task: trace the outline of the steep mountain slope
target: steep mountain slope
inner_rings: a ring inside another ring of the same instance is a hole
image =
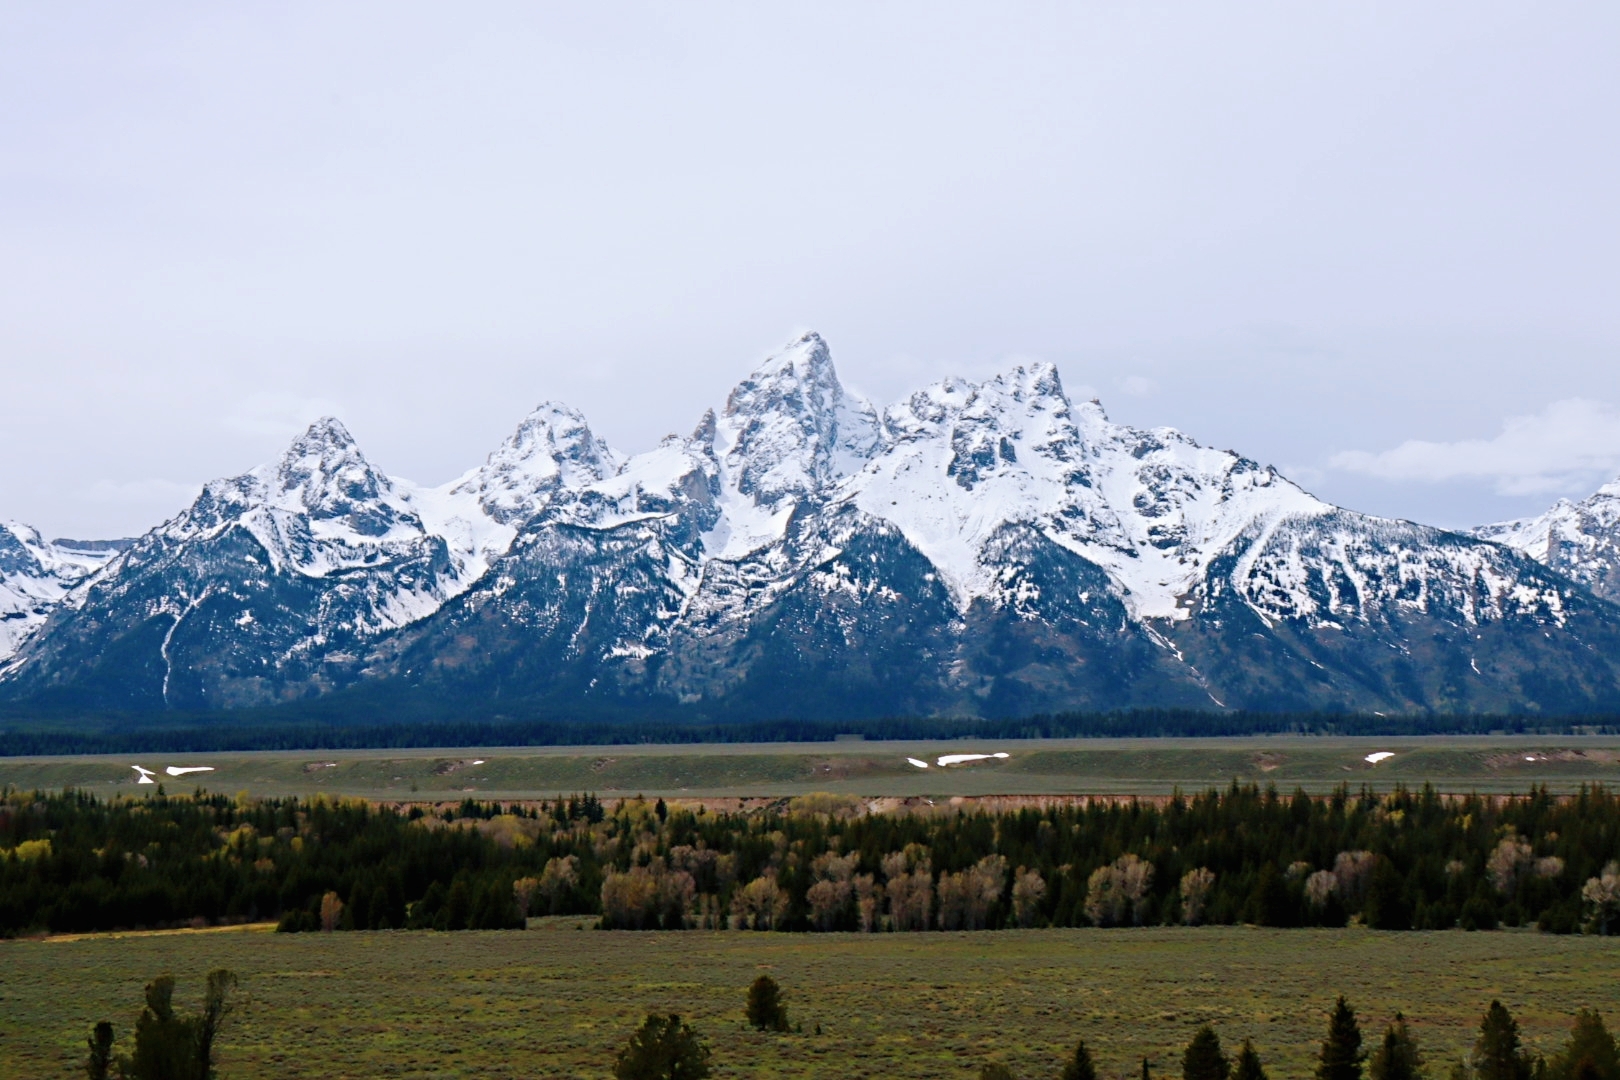
[[[1342,512],[1242,456],[1203,447],[1172,429],[1147,431],[1111,424],[1095,402],[1072,406],[1049,365],[1022,366],[981,384],[949,379],[887,410],[879,421],[837,386],[824,343],[810,335],[764,364],[693,435],[628,461],[620,475],[561,498],[530,521],[489,579],[397,641],[404,657],[379,663],[421,690],[456,701],[498,684],[503,701],[543,700],[558,709],[664,702],[712,715],[998,712],[1149,704],[1308,708],[1583,708],[1616,698],[1614,612],[1527,559],[1459,535]]]
[[[135,541],[98,577],[67,598],[4,670],[15,693],[132,708],[216,708],[277,703],[328,691],[361,677],[368,642],[428,615],[484,574],[491,557],[505,551],[520,519],[544,503],[567,479],[600,475],[617,465],[574,412],[549,404],[537,409],[483,467],[439,489],[425,489],[384,476],[367,461],[340,422],[322,419],[293,441],[280,460],[237,477],[210,483],[187,511]]]
[[[1476,536],[1511,546],[1580,583],[1602,598],[1620,602],[1620,478],[1577,503],[1564,498],[1539,517],[1486,525],[1471,531]]]
[[[119,552],[120,542],[82,543],[65,540],[47,541],[33,528],[16,522],[0,523],[0,662],[14,654],[24,639],[35,631],[72,587],[102,567]]]
[[[1567,711],[1620,706],[1620,610],[1525,554],[1474,537],[1351,513],[1318,500],[1268,467],[1169,430],[1114,425],[1097,402],[1071,403],[1050,364],[1021,365],[982,383],[945,379],[880,413],[840,385],[825,341],[808,333],[763,362],[687,435],[625,460],[600,441],[577,412],[548,402],[478,469],[440,488],[422,488],[378,474],[335,420],[316,424],[276,463],[210,486],[191,509],[144,538],[61,604],[0,675],[9,696],[148,708],[212,708],[294,701],[338,690],[359,709],[402,700],[429,711],[740,717],[996,714],[1133,706]]]

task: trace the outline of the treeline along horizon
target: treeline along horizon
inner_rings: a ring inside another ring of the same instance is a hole
[[[1620,795],[1597,785],[1558,799],[1542,788],[1510,797],[1443,797],[1431,788],[1383,794],[1341,788],[1326,798],[1235,784],[1225,789],[1161,800],[1119,800],[991,812],[971,808],[873,814],[848,797],[808,796],[756,811],[718,812],[638,798],[608,806],[590,794],[529,803],[392,806],[351,799],[237,798],[202,792],[102,799],[91,794],[6,791],[0,802],[0,935],[100,931],[275,919],[284,930],[516,928],[533,915],[599,917],[604,928],[896,931],[1185,924],[1342,925],[1354,920],[1385,930],[1534,926],[1556,933],[1620,931]]]
[[[896,717],[861,719],[719,718],[698,714],[673,714],[626,722],[616,714],[593,715],[536,709],[533,715],[502,713],[452,720],[405,702],[385,713],[350,712],[327,702],[270,710],[250,709],[204,714],[179,713],[83,714],[0,704],[0,756],[429,748],[433,747],[818,742],[849,735],[878,740],[1172,737],[1176,738],[1285,734],[1346,736],[1542,734],[1620,734],[1620,715],[1585,715],[1293,712],[1199,709],[1145,709],[1006,717]]]

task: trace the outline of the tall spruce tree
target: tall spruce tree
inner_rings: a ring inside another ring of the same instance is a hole
[[[1328,1032],[1321,1049],[1315,1074],[1316,1080],[1361,1080],[1365,1055],[1361,1049],[1362,1038],[1354,1012],[1342,995],[1337,1000],[1330,1018]]]
[[[1269,1080],[1257,1052],[1254,1048],[1251,1040],[1246,1037],[1235,1060],[1232,1072],[1232,1080]]]
[[[759,1030],[784,1032],[790,1029],[786,1008],[783,1002],[779,985],[769,975],[761,974],[751,984],[747,995],[746,1014],[749,1024]]]
[[[1425,1073],[1424,1064],[1416,1044],[1407,1027],[1403,1014],[1397,1012],[1392,1023],[1387,1027],[1379,1046],[1373,1053],[1369,1062],[1370,1080],[1423,1080]]]
[[[113,1048],[115,1039],[113,1025],[105,1020],[95,1025],[87,1041],[89,1051],[86,1063],[86,1072],[89,1080],[111,1080],[114,1061]]]
[[[1073,1053],[1065,1063],[1061,1075],[1061,1080],[1096,1080],[1096,1073],[1092,1059],[1084,1040],[1080,1040]]]
[[[1493,1000],[1481,1021],[1480,1032],[1474,1048],[1473,1069],[1475,1080],[1530,1080],[1534,1072],[1534,1065],[1529,1055],[1521,1047],[1517,1022],[1499,1000]]]
[[[1229,1080],[1230,1062],[1222,1050],[1218,1037],[1209,1025],[1204,1025],[1195,1034],[1185,1050],[1183,1060],[1183,1080]]]
[[[689,1026],[682,1022],[678,1015],[670,1014],[666,1019],[650,1014],[615,1060],[614,1080],[705,1080],[710,1074],[710,1052]]]
[[[1587,1076],[1593,1080],[1620,1080],[1620,1058],[1615,1039],[1607,1030],[1601,1017],[1596,1011],[1583,1009],[1576,1014],[1569,1039],[1564,1048],[1554,1059],[1549,1070],[1553,1080],[1584,1080]]]

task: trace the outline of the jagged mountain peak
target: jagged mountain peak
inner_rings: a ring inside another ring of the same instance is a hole
[[[581,411],[562,403],[546,400],[529,413],[506,441],[490,455],[484,464],[450,486],[454,494],[474,494],[487,515],[504,524],[518,524],[548,502],[560,488],[579,488],[614,475],[623,466],[623,459],[593,432]]]
[[[374,536],[387,529],[372,511],[374,504],[398,500],[392,481],[369,463],[345,426],[334,417],[323,417],[294,439],[276,464],[254,470],[250,474],[259,482],[261,499],[284,509],[301,509],[315,519],[352,518],[356,529]]]
[[[10,657],[72,588],[117,556],[121,547],[113,544],[77,547],[58,541],[47,540],[34,528],[19,521],[0,522],[0,663]]]
[[[727,485],[759,507],[774,508],[785,498],[798,498],[813,494],[860,468],[881,444],[881,429],[873,406],[845,390],[838,378],[826,342],[815,332],[807,332],[767,359],[731,391],[714,427],[712,446],[725,471]],[[698,426],[701,435],[707,426],[706,422]]]
[[[1583,500],[1560,499],[1540,516],[1480,526],[1470,531],[1474,536],[1510,546],[1582,583],[1599,596],[1620,602],[1620,478],[1607,483]]]

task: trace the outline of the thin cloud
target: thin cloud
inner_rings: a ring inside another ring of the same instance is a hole
[[[1491,481],[1498,493],[1511,496],[1582,492],[1620,472],[1620,410],[1604,402],[1574,397],[1552,403],[1538,413],[1508,418],[1495,438],[1439,442],[1412,439],[1384,452],[1350,451],[1335,454],[1328,463],[1334,468],[1388,480],[1438,483],[1461,480]]]

